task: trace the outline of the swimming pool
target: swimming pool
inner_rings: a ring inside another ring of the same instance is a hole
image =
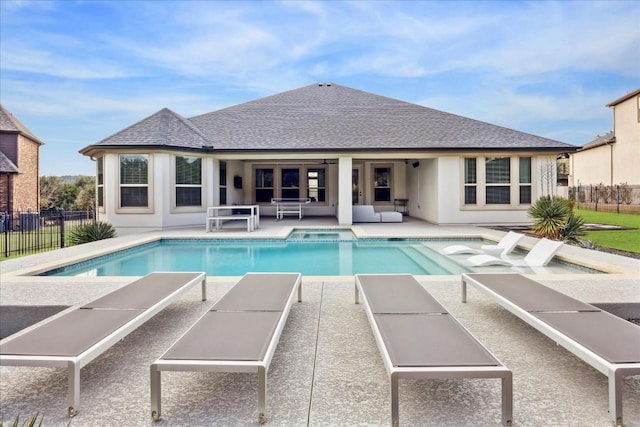
[[[473,271],[459,263],[465,258],[444,256],[438,252],[438,247],[451,243],[450,241],[418,239],[355,239],[350,230],[332,231],[313,231],[297,230],[286,239],[164,239],[48,271],[40,274],[48,276],[142,276],[154,271],[205,271],[208,275],[223,276],[240,276],[248,272],[300,272],[304,275],[317,276],[345,276],[370,273],[405,273],[417,275],[450,275]],[[577,266],[551,262],[548,267],[555,273],[594,273]],[[473,243],[478,246],[482,241],[476,238]]]

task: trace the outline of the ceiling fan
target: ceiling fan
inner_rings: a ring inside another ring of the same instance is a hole
[[[323,161],[319,164],[324,165],[329,165],[338,164],[335,162],[328,162],[327,159],[323,159]]]

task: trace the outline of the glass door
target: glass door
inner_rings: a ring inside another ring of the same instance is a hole
[[[363,194],[362,190],[361,185],[362,166],[359,165],[352,168],[352,204],[355,205],[362,204],[363,200]]]

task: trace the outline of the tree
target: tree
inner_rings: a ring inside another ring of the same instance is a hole
[[[73,182],[66,182],[59,177],[53,176],[44,176],[40,178],[40,209],[47,209],[82,210],[88,210],[94,208],[95,204],[95,178],[90,176],[77,176]]]

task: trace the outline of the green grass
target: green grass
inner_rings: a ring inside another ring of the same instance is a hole
[[[640,215],[620,213],[599,212],[580,209],[575,209],[574,213],[584,219],[585,223],[589,223],[615,225],[632,228],[632,230],[587,231],[583,239],[592,241],[598,246],[605,248],[609,248],[636,253],[640,253]]]

